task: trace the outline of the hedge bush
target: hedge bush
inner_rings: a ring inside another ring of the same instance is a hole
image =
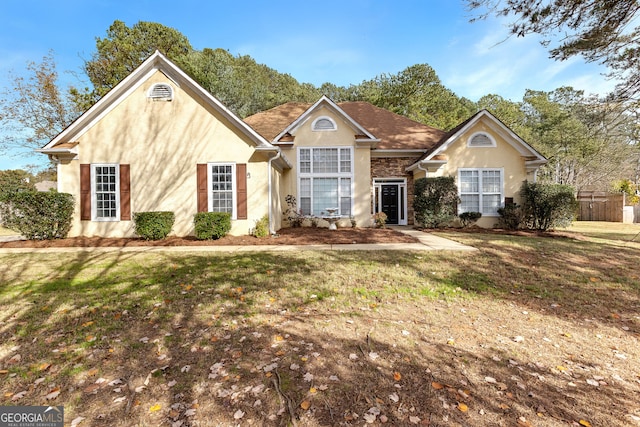
[[[47,192],[27,191],[22,191],[11,194],[5,194],[0,200],[0,218],[4,226],[20,233],[29,240],[50,240],[66,237],[70,230],[74,206],[74,199],[71,194],[54,191]]]
[[[268,215],[264,215],[261,219],[256,221],[256,226],[254,232],[254,236],[259,238],[263,238],[269,236],[269,219]]]
[[[165,238],[170,232],[175,221],[175,213],[168,211],[154,211],[150,212],[140,212],[134,213],[133,218],[135,226],[135,233],[139,236],[146,240],[160,240]]]
[[[522,203],[522,207],[524,218],[526,228],[543,231],[556,228],[569,226],[575,218],[578,206],[573,188],[567,185],[531,183],[525,181],[520,192]]]
[[[500,217],[498,224],[498,227],[508,230],[517,230],[521,228],[525,227],[525,217],[524,212],[521,206],[514,203],[506,205],[504,208],[498,208],[498,213]]]
[[[195,237],[200,240],[215,240],[225,236],[231,229],[231,216],[229,213],[221,212],[200,212],[194,215]]]
[[[460,221],[463,227],[468,227],[474,224],[482,217],[482,213],[478,212],[464,212],[459,215],[459,217]]]
[[[457,203],[459,203],[458,191],[453,177],[437,177],[433,178],[421,178],[415,181],[414,192],[415,195],[413,204],[416,221],[423,226],[427,228],[436,228],[451,222],[456,217]]]

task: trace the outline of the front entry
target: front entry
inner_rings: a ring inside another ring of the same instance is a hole
[[[381,212],[385,213],[387,217],[386,223],[390,225],[407,225],[406,210],[406,180],[401,178],[390,178],[388,179],[374,179],[374,213]]]
[[[381,211],[387,215],[387,219],[386,224],[397,225],[399,217],[398,214],[398,186],[392,184],[390,185],[386,184],[381,186]]]

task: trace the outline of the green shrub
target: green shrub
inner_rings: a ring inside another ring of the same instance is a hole
[[[459,200],[457,188],[453,177],[437,177],[433,178],[421,178],[415,181],[414,193],[415,195],[413,204],[416,221],[421,225],[427,228],[435,228],[450,223],[456,216],[457,204]]]
[[[195,237],[200,240],[215,240],[225,236],[231,229],[231,214],[224,212],[200,212],[194,215]]]
[[[543,231],[560,227],[569,226],[575,218],[578,206],[572,187],[566,185],[531,183],[525,181],[520,191],[522,202],[522,206],[526,228]]]
[[[165,211],[159,211],[155,212],[142,212],[134,213],[133,218],[135,226],[135,233],[139,236],[146,240],[158,240],[163,239],[168,235],[172,228],[175,220],[175,215],[173,212]]]
[[[22,191],[11,194],[5,194],[0,201],[0,217],[4,226],[19,232],[29,240],[48,240],[66,237],[70,229],[74,207],[74,199],[72,195],[55,191],[46,192],[28,191]]]
[[[256,221],[256,226],[254,232],[254,236],[259,238],[263,238],[269,236],[269,219],[268,215],[265,214],[261,219]]]
[[[498,227],[508,230],[516,230],[524,227],[525,219],[524,213],[520,205],[513,203],[507,205],[503,208],[498,208],[498,213],[500,216],[498,223]]]
[[[464,212],[459,215],[459,218],[463,227],[468,227],[476,222],[482,217],[482,213],[478,212]]]

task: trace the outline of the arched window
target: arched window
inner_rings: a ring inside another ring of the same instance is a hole
[[[173,88],[169,84],[163,83],[154,84],[150,89],[148,93],[148,98],[149,98],[155,101],[171,101],[173,98]]]
[[[494,139],[488,134],[483,132],[477,132],[471,136],[468,140],[468,144],[466,144],[470,147],[495,147],[496,143]]]
[[[315,131],[333,131],[337,129],[336,123],[329,117],[324,116],[316,119],[312,124],[312,129]]]

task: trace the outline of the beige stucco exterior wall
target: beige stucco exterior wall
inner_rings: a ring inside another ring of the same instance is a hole
[[[516,202],[520,200],[518,194],[524,180],[534,181],[533,173],[526,174],[525,160],[520,153],[497,132],[493,130],[483,118],[464,133],[442,153],[446,155],[447,163],[427,176],[454,176],[458,185],[458,169],[463,168],[499,168],[503,170],[503,197],[513,197]],[[467,147],[467,140],[477,132],[484,132],[492,136],[496,142],[496,147]],[[492,227],[498,222],[498,216],[483,216],[476,224],[482,227]],[[424,176],[423,171],[415,170],[416,175]]]
[[[312,112],[304,123],[298,127],[295,133],[294,145],[289,147],[282,147],[282,151],[292,164],[292,169],[285,172],[282,183],[281,202],[284,211],[287,207],[285,197],[290,194],[295,196],[299,200],[297,189],[298,185],[297,178],[298,165],[297,148],[302,147],[353,147],[353,164],[354,168],[352,189],[353,205],[352,213],[359,226],[370,226],[371,218],[370,210],[371,202],[370,175],[370,146],[357,147],[355,141],[355,132],[344,120],[341,116],[328,109],[323,107]],[[312,124],[317,117],[326,116],[331,118],[336,122],[337,130],[333,131],[312,131]],[[339,224],[346,227],[350,222],[349,218],[344,218]]]
[[[255,151],[253,142],[196,95],[177,86],[162,73],[157,71],[76,140],[78,144],[78,159],[58,166],[59,190],[76,196],[77,205],[70,236],[132,236],[134,231],[133,221],[106,222],[79,221],[79,164],[114,163],[129,164],[131,176],[131,212],[168,210],[175,212],[176,221],[171,234],[183,236],[193,234],[193,216],[197,211],[196,165],[200,163],[223,162],[247,164],[247,190],[248,220],[233,220],[231,234],[247,234],[255,225],[255,221],[268,213],[268,183],[269,175],[267,157]],[[159,82],[171,84],[175,95],[171,102],[153,101],[147,98],[147,92],[152,85]]]

